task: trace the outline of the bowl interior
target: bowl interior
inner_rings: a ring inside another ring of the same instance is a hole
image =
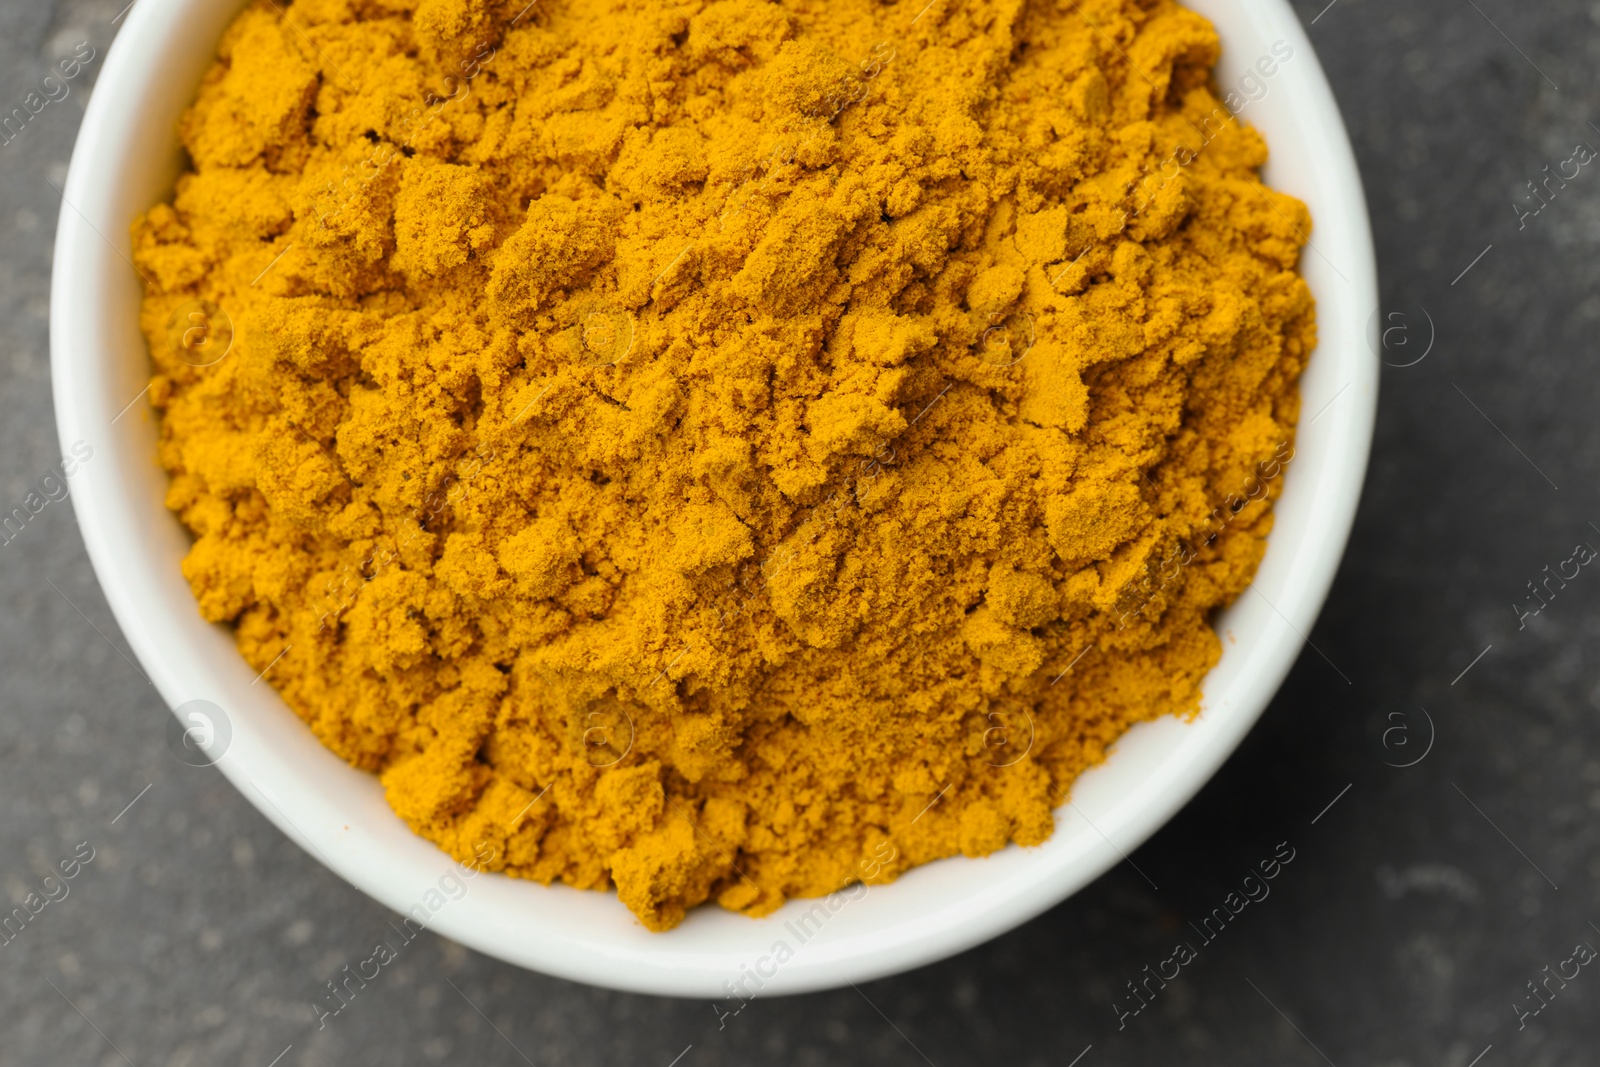
[[[670,935],[648,934],[612,896],[484,874],[430,911],[429,925],[455,940],[514,963],[568,978],[631,991],[720,998],[746,968],[757,973],[762,995],[819,989],[877,977],[953,954],[1024,922],[1098,876],[1151,834],[1203,785],[1258,717],[1296,656],[1331,582],[1352,521],[1372,433],[1377,364],[1363,331],[1377,300],[1371,239],[1359,179],[1337,108],[1307,39],[1285,0],[1187,0],[1217,24],[1224,46],[1217,82],[1244,103],[1240,116],[1260,129],[1273,149],[1266,179],[1309,203],[1317,227],[1302,267],[1318,302],[1320,344],[1302,381],[1303,417],[1268,550],[1253,587],[1219,621],[1225,653],[1206,681],[1203,712],[1193,724],[1167,720],[1140,725],[1119,741],[1109,761],[1079,779],[1048,843],[1028,850],[1012,846],[983,860],[947,860],[913,870],[894,884],[818,902],[794,901],[763,921],[702,907]],[[142,393],[149,365],[138,323],[140,283],[127,254],[132,218],[168,194],[180,163],[173,131],[240,0],[146,0],[133,8],[100,73],[72,160],[57,238],[51,309],[55,402],[63,447],[87,441],[95,455],[74,478],[73,499],[89,554],[119,622],[153,682],[171,706],[202,698],[222,708],[233,738],[218,766],[266,816],[343,878],[399,913],[433,900],[453,862],[391,814],[376,780],[333,757],[240,658],[227,631],[202,622],[179,566],[189,538],[162,503],[167,481],[155,461],[155,430]]]

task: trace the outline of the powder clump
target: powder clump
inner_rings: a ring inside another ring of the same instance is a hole
[[[134,228],[169,504],[195,536],[183,568],[206,618],[233,625],[241,652],[332,751],[379,776],[398,816],[452,855],[543,882],[609,888],[651,929],[667,929],[705,900],[751,915],[945,857],[1045,841],[1070,783],[1135,722],[1198,710],[1198,685],[1220,652],[1210,615],[1242,592],[1262,554],[1298,408],[1295,383],[1314,342],[1312,298],[1295,269],[1310,223],[1303,205],[1262,185],[1263,141],[1219,102],[1209,76],[1220,46],[1208,22],[1166,0],[879,2],[520,0],[259,0],[235,19],[181,129],[191,170]],[[226,323],[232,345],[221,360],[196,356]]]

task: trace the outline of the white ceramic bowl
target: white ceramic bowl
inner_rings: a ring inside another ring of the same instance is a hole
[[[816,903],[796,900],[762,921],[704,907],[668,935],[649,933],[610,895],[487,875],[432,916],[431,928],[461,943],[522,966],[584,982],[640,992],[720,998],[744,966],[762,972],[762,995],[815,990],[890,974],[954,954],[1027,921],[1097,877],[1153,833],[1206,782],[1261,713],[1298,654],[1335,574],[1356,506],[1371,440],[1378,362],[1364,334],[1377,303],[1374,257],[1359,177],[1335,102],[1306,37],[1285,0],[1188,0],[1216,23],[1225,47],[1217,81],[1251,102],[1241,111],[1272,146],[1267,181],[1309,203],[1316,229],[1302,268],[1318,302],[1319,346],[1302,380],[1303,418],[1268,550],[1251,592],[1221,617],[1224,656],[1206,680],[1202,715],[1190,724],[1169,719],[1138,726],[1118,743],[1108,762],[1080,778],[1049,842],[1033,849],[1010,847],[983,860],[946,859],[844,902],[803,945],[785,925]],[[95,455],[72,480],[72,496],[90,557],[121,628],[169,705],[205,698],[226,710],[233,738],[218,766],[265,816],[353,885],[400,913],[423,900],[452,866],[447,857],[410,831],[386,806],[377,780],[333,756],[241,659],[227,630],[204,623],[179,568],[189,537],[162,504],[167,479],[155,462],[155,427],[142,395],[149,360],[137,323],[141,289],[127,256],[131,220],[169,193],[180,163],[174,129],[240,0],[142,0],[133,7],[99,74],[71,163],[56,242],[51,313],[55,406],[63,449],[85,440]],[[1268,76],[1246,74],[1279,41],[1294,52]],[[780,967],[772,956],[779,940],[795,952]]]

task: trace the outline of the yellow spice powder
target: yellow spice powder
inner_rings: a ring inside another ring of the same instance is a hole
[[[1243,589],[1260,558],[1298,407],[1295,382],[1314,340],[1312,297],[1294,267],[1310,223],[1303,205],[1260,184],[1264,142],[1219,102],[1211,78],[1219,41],[1207,21],[1167,0],[667,0],[302,0],[285,6],[261,0],[234,20],[181,128],[191,162],[173,196],[134,225],[169,504],[195,536],[183,568],[206,618],[234,625],[240,650],[330,749],[379,777],[399,817],[450,854],[541,882],[609,888],[651,929],[670,928],[703,900],[752,915],[933,860],[1046,840],[1068,785],[1134,722],[1198,709],[1198,685],[1220,650],[1208,618]]]

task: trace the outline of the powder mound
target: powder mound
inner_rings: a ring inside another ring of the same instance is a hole
[[[1218,98],[1210,73],[1220,46],[1208,22],[1166,0],[768,3],[764,1],[477,0],[262,0],[236,17],[181,127],[191,169],[134,227],[169,504],[195,536],[183,568],[206,618],[232,625],[241,652],[332,751],[379,776],[399,817],[453,856],[534,880],[615,891],[646,926],[664,930],[706,900],[752,915],[938,859],[1045,841],[1068,788],[1133,722],[1197,711],[1199,682],[1220,654],[1210,616],[1244,589],[1262,553],[1299,409],[1295,383],[1314,342],[1313,300],[1295,268],[1310,225],[1304,206],[1261,185],[1264,142]],[[224,328],[232,342],[221,360],[198,354]]]

